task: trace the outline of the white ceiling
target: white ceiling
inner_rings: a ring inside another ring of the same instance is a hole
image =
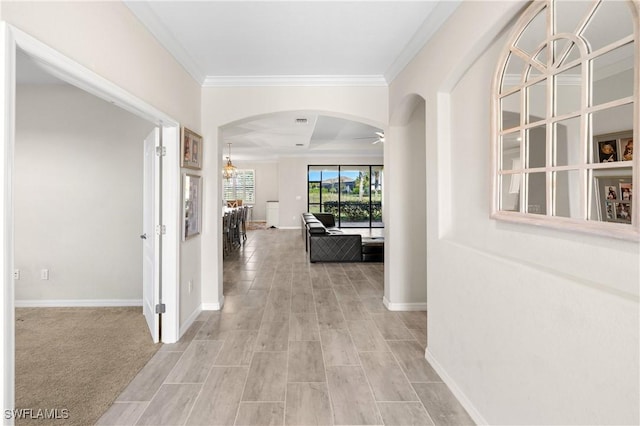
[[[457,7],[460,0],[393,1],[142,1],[124,1],[136,16],[199,82],[205,85],[235,84],[234,82],[286,76],[307,78],[320,77],[344,78],[350,81],[377,82],[384,85],[397,74]]]
[[[285,85],[295,81],[296,85],[386,85],[398,74],[457,7],[461,0],[395,1],[305,1],[215,1],[158,1],[135,0],[124,2],[156,38],[202,86],[257,85]],[[308,155],[345,156],[383,156],[383,143],[374,143],[378,137],[374,132],[383,130],[365,124],[305,111],[257,117],[223,130],[224,143],[232,143],[232,159],[241,160],[273,159],[282,156]],[[25,57],[20,57],[18,74],[19,84],[45,84],[60,83],[39,66]],[[296,124],[296,118],[307,118],[307,124]]]
[[[385,85],[393,79],[456,8],[460,1],[201,1],[136,1],[124,2],[138,18],[173,55],[196,80],[204,86],[265,85],[289,84],[294,81],[298,85],[348,84],[363,85]],[[378,139],[375,132],[383,130],[365,124],[308,112],[301,111],[256,117],[233,127],[223,129],[223,143],[231,143],[232,160],[256,160],[298,155],[383,156],[383,143],[372,143]],[[296,124],[296,118],[307,118],[307,124]]]

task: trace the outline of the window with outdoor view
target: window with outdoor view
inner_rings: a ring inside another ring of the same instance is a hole
[[[382,208],[382,188],[383,166],[379,165],[332,165],[328,166],[316,165],[309,165],[308,170],[308,211],[333,213],[338,227],[370,228],[383,227]]]
[[[493,218],[578,230],[623,238],[638,239],[640,215],[634,201],[637,197],[638,159],[633,157],[633,140],[638,130],[638,43],[638,3],[629,1],[586,1],[557,0],[533,2],[518,21],[498,64],[493,89],[494,195]]]
[[[224,179],[223,187],[225,200],[241,200],[245,203],[255,203],[255,170],[237,170],[235,176],[229,179]]]

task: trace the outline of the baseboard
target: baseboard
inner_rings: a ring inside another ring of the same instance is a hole
[[[202,311],[201,307],[199,307],[193,311],[191,315],[187,318],[183,324],[181,324],[179,331],[179,337],[181,338],[184,334],[191,326],[197,318],[201,312]]]
[[[15,300],[15,307],[119,307],[142,306],[142,299],[73,299],[71,300]]]
[[[457,385],[455,381],[448,375],[446,371],[427,348],[425,352],[425,357],[426,359],[462,405],[477,425],[488,425],[488,423],[466,395]]]
[[[201,311],[220,311],[224,302],[223,300],[222,303],[202,303],[201,306]]]
[[[383,303],[386,308],[391,311],[427,311],[427,303],[391,303],[384,295],[383,299]]]
[[[290,226],[286,227],[282,226],[278,226],[277,229],[286,230],[301,230],[301,227],[299,226]]]

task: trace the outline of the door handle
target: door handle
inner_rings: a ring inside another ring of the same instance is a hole
[[[139,236],[141,237],[139,238],[143,239],[147,239],[147,234],[145,233]]]

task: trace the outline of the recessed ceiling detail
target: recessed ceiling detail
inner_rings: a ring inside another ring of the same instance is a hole
[[[233,143],[234,153],[234,159],[241,160],[274,159],[284,156],[298,156],[302,155],[325,156],[357,156],[362,157],[383,155],[383,144],[374,144],[383,130],[370,125],[346,119],[309,113],[304,114],[307,119],[307,124],[294,124],[301,112],[283,112],[264,116],[238,124],[224,128],[222,133],[223,143]]]

